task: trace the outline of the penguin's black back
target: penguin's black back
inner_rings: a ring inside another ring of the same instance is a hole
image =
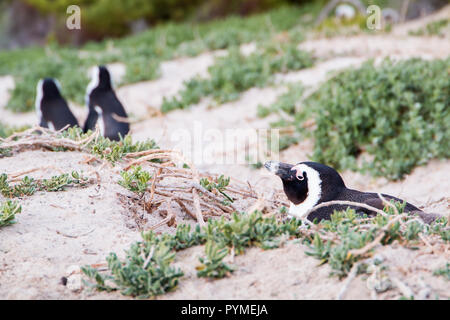
[[[41,94],[41,100],[38,101],[41,115],[40,126],[49,127],[49,122],[53,125],[55,130],[60,130],[68,125],[71,127],[78,126],[78,121],[70,110],[70,109],[66,101],[62,96],[54,80],[50,78],[42,80],[41,88],[42,92],[37,94]]]
[[[376,193],[364,192],[359,191],[346,188],[343,189],[331,199],[321,199],[318,204],[329,201],[338,200],[356,202],[363,203],[382,210],[385,205]],[[376,215],[376,212],[365,208],[353,206],[341,205],[332,205],[326,207],[320,208],[308,215],[308,220],[313,221],[316,219],[320,220],[325,219],[329,220],[335,209],[336,211],[342,211],[349,207],[356,210],[357,213],[361,215],[366,214],[372,216]],[[422,211],[408,202],[407,202],[403,212]],[[387,201],[393,200],[403,203],[404,200],[385,194],[381,194]]]
[[[105,66],[100,66],[98,74],[98,84],[88,94],[87,101],[89,110],[89,114],[84,127],[84,131],[93,130],[97,121],[101,121],[103,117],[104,125],[104,136],[112,140],[119,140],[120,136],[124,137],[129,132],[130,127],[128,122],[124,121],[128,116],[123,106],[117,97],[112,87],[109,73]],[[98,106],[102,112],[101,118],[95,110]]]
[[[95,106],[99,106],[102,110],[102,116],[104,123],[104,136],[112,140],[119,140],[119,134],[123,137],[129,132],[130,128],[129,123],[127,122],[120,121],[120,118],[126,119],[127,117],[126,111],[116,96],[114,91],[112,90],[95,90],[91,93],[90,98],[90,103]]]

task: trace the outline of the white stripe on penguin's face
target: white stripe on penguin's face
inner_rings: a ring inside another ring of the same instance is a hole
[[[104,136],[105,132],[105,124],[104,122],[102,109],[98,106],[95,106],[95,109],[98,115],[98,119],[97,122],[99,126],[102,136]]]
[[[289,210],[289,214],[298,218],[303,219],[309,212],[319,201],[321,197],[321,181],[319,172],[305,164],[299,164],[295,166],[290,170],[296,170],[298,174],[300,174],[305,171],[307,176],[308,190],[308,194],[305,200],[301,203],[297,205],[292,203]]]
[[[95,66],[91,71],[91,80],[87,87],[85,99],[86,105],[89,109],[89,97],[91,93],[94,89],[98,87],[99,83],[99,81],[100,71],[98,66]]]
[[[42,117],[41,103],[44,96],[43,89],[43,79],[40,79],[36,87],[36,93],[35,108],[39,123],[41,121]]]

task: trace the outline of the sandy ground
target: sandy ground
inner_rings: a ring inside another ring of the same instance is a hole
[[[274,118],[259,119],[256,114],[258,104],[268,105],[286,90],[285,83],[301,81],[307,87],[314,88],[337,70],[358,65],[370,58],[395,57],[401,59],[417,56],[430,59],[450,56],[450,42],[434,37],[407,37],[404,30],[387,35],[342,37],[305,41],[299,48],[313,51],[321,61],[312,68],[277,76],[274,86],[264,88],[254,88],[244,92],[239,100],[218,106],[207,98],[188,110],[178,110],[163,116],[157,114],[164,96],[174,95],[182,86],[183,81],[197,74],[206,75],[207,69],[222,52],[206,53],[196,57],[179,59],[162,63],[160,79],[121,87],[116,91],[130,114],[139,121],[132,125],[133,138],[139,140],[154,138],[162,148],[180,148],[191,154],[200,170],[216,172],[248,181],[259,190],[281,190],[281,182],[262,169],[256,170],[245,164],[208,163],[205,154],[216,158],[236,151],[243,152],[249,148],[248,141],[241,136],[232,142],[208,140],[208,134],[221,133],[231,129],[267,129]],[[67,269],[74,265],[101,263],[111,250],[123,256],[123,250],[140,237],[135,220],[119,201],[116,193],[127,194],[116,182],[118,177],[113,168],[106,167],[100,170],[101,183],[56,193],[39,193],[21,200],[23,211],[18,217],[15,225],[0,229],[0,298],[13,299],[99,299],[124,298],[119,294],[96,293],[85,290],[73,292],[60,283],[60,278],[67,275]],[[327,265],[318,267],[318,261],[304,254],[306,247],[297,243],[287,243],[284,247],[269,251],[253,248],[233,260],[238,269],[230,278],[214,281],[196,278],[194,269],[203,250],[200,246],[179,253],[176,263],[186,272],[176,292],[165,295],[161,299],[282,299],[331,299],[336,297],[343,285],[338,279],[328,277],[329,269]],[[398,196],[431,212],[450,214],[450,161],[433,160],[426,166],[417,168],[402,181],[393,182],[344,171],[343,176],[348,187],[371,191],[378,191]],[[448,286],[444,280],[432,276],[431,271],[445,264],[450,257],[393,246],[377,251],[385,258],[394,276],[403,279],[418,296],[448,298]],[[84,155],[77,153],[53,153],[41,151],[29,151],[10,158],[0,159],[1,172],[12,173],[41,166],[54,166],[46,170],[30,174],[34,177],[49,177],[62,171],[81,170],[87,173],[94,168],[82,163]],[[8,99],[8,90],[14,86],[13,78],[7,76],[0,78],[0,114],[2,121],[14,124],[35,124],[35,113],[13,114],[3,108]],[[308,160],[312,149],[312,141],[303,141],[279,154],[280,161],[293,162]],[[358,277],[352,283],[345,297],[349,299],[373,299],[364,278]],[[398,298],[401,294],[398,290],[392,290],[377,297],[384,299]],[[85,109],[70,104],[80,121],[85,117]],[[118,83],[122,72],[120,64],[114,67],[113,76]],[[157,216],[147,217],[149,226],[160,220]],[[200,144],[196,146],[195,139],[183,140],[187,137],[200,137]],[[250,44],[242,49],[247,52],[253,50]],[[159,231],[168,231],[167,226]],[[417,23],[409,27],[416,29]]]

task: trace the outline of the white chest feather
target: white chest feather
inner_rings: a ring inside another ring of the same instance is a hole
[[[301,219],[305,218],[309,211],[311,209],[315,206],[313,205],[308,205],[308,204],[304,202],[297,205],[296,205],[293,203],[291,203],[288,213],[290,215],[299,219]]]
[[[104,122],[103,113],[101,108],[97,106],[95,106],[95,109],[98,115],[98,118],[97,123],[99,127],[100,131],[100,132],[104,137],[105,131],[105,126]]]
[[[94,89],[98,87],[99,83],[99,72],[100,72],[98,67],[94,67],[91,72],[91,80],[87,87],[86,91],[85,100],[86,105],[88,108],[90,103],[89,100],[90,95]]]
[[[43,97],[43,87],[42,89],[43,84],[43,80],[40,80],[37,85],[36,92],[35,108],[38,119],[38,121],[41,121],[42,119],[43,114],[42,116],[41,104]]]

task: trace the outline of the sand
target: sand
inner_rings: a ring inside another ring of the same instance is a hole
[[[118,174],[116,168],[85,165],[83,161],[86,155],[74,152],[59,153],[35,150],[23,152],[13,157],[0,159],[0,171],[8,174],[38,167],[54,166],[46,170],[34,172],[30,176],[40,178],[74,170],[83,170],[86,174],[95,169],[100,173],[101,182],[84,188],[74,188],[55,193],[39,192],[22,200],[23,212],[17,216],[17,224],[0,229],[0,299],[108,299],[126,298],[117,293],[108,294],[62,285],[61,280],[71,267],[103,262],[106,255],[112,251],[124,256],[123,250],[141,237],[135,219],[119,200],[117,193],[127,195],[127,191],[117,184]],[[164,97],[176,94],[184,81],[197,74],[205,76],[208,68],[222,52],[205,53],[193,58],[183,58],[163,63],[161,79],[118,87],[117,93],[128,111],[137,122],[132,124],[132,135],[135,140],[154,138],[162,148],[180,148],[180,137],[192,135],[200,127],[203,131],[201,148],[188,147],[200,170],[220,173],[249,182],[257,189],[267,192],[282,189],[280,180],[261,169],[253,169],[245,164],[211,164],[199,156],[207,146],[216,146],[211,153],[215,156],[232,153],[235,148],[241,153],[249,147],[244,139],[237,139],[234,144],[219,144],[208,141],[204,135],[208,130],[247,129],[267,129],[273,117],[261,119],[255,115],[259,104],[268,105],[286,90],[286,83],[300,81],[312,90],[336,70],[357,65],[370,58],[380,59],[387,56],[403,59],[415,56],[431,59],[450,56],[450,43],[434,37],[409,37],[404,31],[389,35],[338,37],[331,39],[308,40],[298,47],[314,51],[320,62],[309,69],[277,75],[274,85],[264,88],[253,88],[243,93],[239,100],[218,106],[209,99],[204,99],[197,105],[187,110],[178,110],[165,115],[157,113]],[[235,257],[236,272],[229,278],[214,281],[197,278],[194,271],[203,247],[192,248],[178,254],[176,263],[186,272],[177,290],[158,298],[165,299],[335,299],[344,283],[337,278],[329,278],[329,265],[318,266],[318,261],[306,255],[306,247],[296,242],[289,242],[279,249],[264,251],[258,248],[249,249],[244,255]],[[450,160],[435,160],[417,169],[397,183],[373,178],[352,172],[342,172],[348,187],[369,191],[378,191],[400,197],[428,211],[446,214],[450,214]],[[384,257],[392,275],[404,281],[420,298],[449,298],[448,283],[431,275],[433,270],[444,265],[450,259],[448,246],[444,255],[437,255],[428,250],[415,251],[399,246],[390,246],[376,251]],[[0,77],[0,114],[2,121],[14,124],[36,124],[34,113],[15,114],[3,109],[9,97],[8,90],[14,87],[12,76]],[[368,288],[366,279],[357,276],[345,294],[346,299],[395,299],[403,295],[397,288],[374,297]],[[308,160],[312,150],[313,142],[306,140],[282,152],[279,156],[281,161],[294,162]],[[85,116],[85,109],[71,103],[71,107],[81,121]],[[162,217],[146,215],[148,226],[157,223]],[[119,63],[116,67],[118,78],[122,72]],[[252,44],[242,49],[251,52]],[[170,231],[169,226],[159,231]]]

